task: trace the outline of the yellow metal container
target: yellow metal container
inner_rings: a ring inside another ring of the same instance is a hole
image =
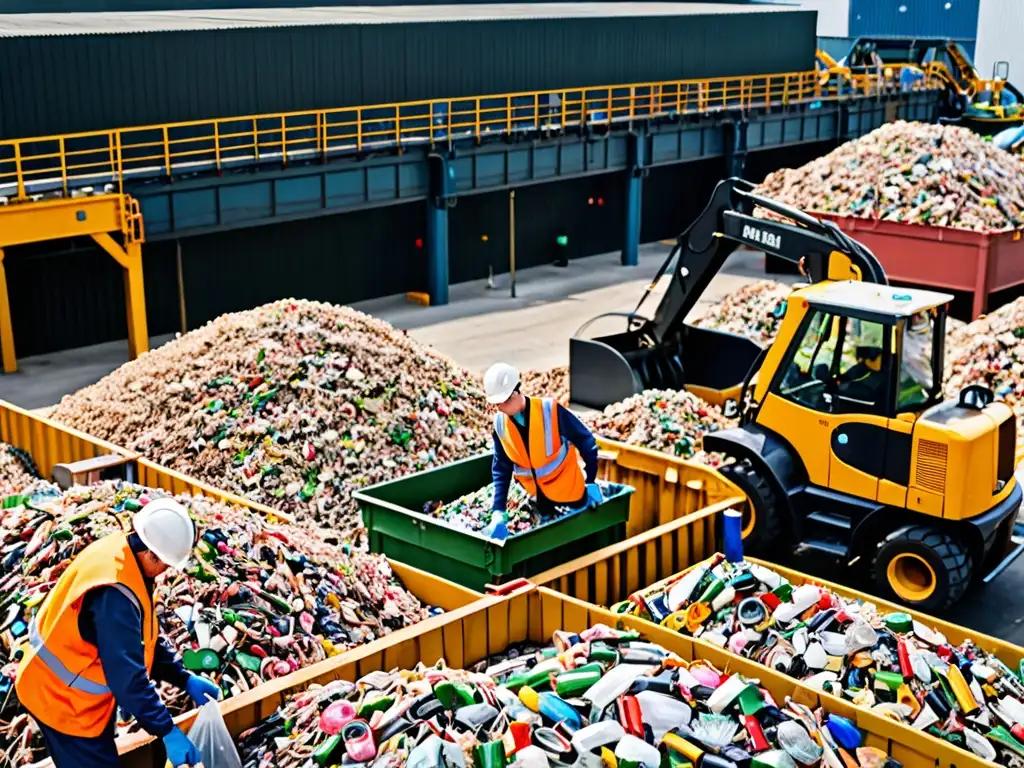
[[[137,468],[136,479],[138,483],[177,494],[203,495],[230,504],[247,507],[257,514],[290,522],[288,515],[219,490],[174,471],[159,466],[110,444],[87,436],[0,400],[0,440],[28,452],[36,462],[42,476],[49,478],[55,465],[114,453],[128,459]],[[395,573],[410,592],[423,602],[443,609],[446,613],[426,620],[415,626],[424,632],[448,622],[448,612],[455,612],[483,598],[481,594],[397,561],[389,561]],[[365,653],[374,654],[366,648],[383,648],[410,636],[408,628],[328,660],[321,664],[342,663],[352,654],[358,659]],[[260,685],[239,699],[246,700],[261,697],[264,689],[277,690],[277,680]],[[149,737],[134,735],[119,740],[119,749],[126,750]],[[178,721],[191,722],[196,712],[181,715]],[[224,706],[232,706],[235,699],[230,699]]]
[[[686,569],[710,557],[717,549],[716,516],[727,509],[739,508],[747,502],[737,489],[737,495],[716,502],[626,540],[531,577],[530,582],[597,605],[608,606],[625,599],[629,594]]]
[[[598,438],[599,454],[599,476],[608,481],[632,486],[636,490],[632,496],[626,536],[630,538],[663,524],[691,514],[718,502],[737,497],[745,504],[745,497],[741,491],[712,468],[649,449]]]
[[[0,440],[23,450],[31,455],[43,477],[49,479],[56,464],[74,462],[115,453],[128,459],[138,458],[137,454],[72,429],[58,425],[46,418],[0,400]]]
[[[794,681],[765,668],[638,619],[617,616],[604,609],[531,585],[501,596],[491,595],[469,606],[454,611],[432,623],[413,627],[281,679],[220,705],[230,732],[235,736],[276,711],[288,695],[312,684],[337,679],[354,680],[372,671],[409,668],[421,661],[431,664],[442,658],[452,667],[464,667],[499,652],[512,643],[527,641],[538,643],[549,643],[553,632],[561,628],[575,633],[599,623],[632,627],[686,660],[705,658],[720,668],[758,678],[779,702],[790,696],[809,706],[823,706],[826,711],[851,718],[865,733],[865,743],[883,750],[907,768],[943,768],[954,765],[958,768],[979,768],[989,765],[914,731],[907,733],[893,722],[833,698],[819,695],[794,685]],[[122,767],[139,768],[150,765],[152,757],[148,743],[138,742],[122,758]]]
[[[635,591],[655,590],[663,582],[683,574],[712,556],[714,552],[693,560],[684,568],[670,572],[673,557],[662,557],[667,551],[678,552],[677,542],[714,542],[712,516],[730,505],[722,504],[697,513],[697,523],[705,526],[701,531],[693,530],[694,522],[685,518],[655,529],[648,533],[534,577],[530,580],[568,595],[607,606],[625,600]],[[754,558],[747,558],[781,574],[795,586],[810,582],[825,587],[846,598],[872,602],[884,612],[902,612],[943,633],[951,643],[958,644],[968,639],[999,657],[1010,669],[1017,669],[1024,656],[1024,648],[1004,641],[840,585]],[[904,724],[871,715],[886,722],[887,732],[897,742],[909,745],[920,739],[927,740],[927,751],[934,755],[951,754],[950,762],[960,766],[971,764],[994,765]],[[753,663],[713,644],[689,637],[700,655],[717,653],[736,662]],[[792,677],[789,683],[803,691],[802,696],[814,696],[833,706],[854,707],[847,702],[831,695],[811,690]],[[628,622],[639,621],[644,627],[670,631],[644,619],[629,616]],[[761,670],[760,677],[769,672],[768,668],[755,664]],[[702,532],[710,529],[713,534],[709,541]],[[860,715],[872,713],[856,708]]]

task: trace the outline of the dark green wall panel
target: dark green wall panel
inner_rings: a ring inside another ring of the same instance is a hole
[[[293,297],[344,304],[414,290],[425,290],[426,274],[425,250],[416,247],[416,237],[421,237],[426,223],[423,204],[408,204],[360,212],[207,235],[181,240],[188,328],[195,328],[224,313],[248,309],[277,299]]]
[[[0,38],[0,139],[237,115],[582,86],[806,70],[813,67],[815,45],[814,12],[522,20],[445,23],[348,25],[106,35]]]
[[[113,259],[89,240],[77,239],[7,249],[5,261],[17,355],[22,357],[127,338],[123,280],[123,272]],[[178,296],[175,264],[172,251],[157,245],[146,245],[143,257],[149,331],[152,336],[178,330]]]

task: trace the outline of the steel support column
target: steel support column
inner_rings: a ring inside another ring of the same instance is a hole
[[[138,242],[128,242],[123,249],[108,233],[96,233],[91,236],[124,270],[124,284],[130,359],[134,359],[148,350],[148,330],[146,313],[141,246]]]
[[[4,373],[12,373],[17,371],[16,354],[14,344],[13,331],[5,269],[3,262],[4,251],[0,248],[0,356],[2,356],[2,367]]]
[[[427,275],[427,288],[431,305],[446,305],[449,301],[449,253],[448,210],[454,203],[455,197],[454,170],[444,155],[433,153],[427,156],[428,166],[428,187],[426,219]]]
[[[4,373],[16,372],[17,368],[5,274],[2,263],[4,247],[77,236],[89,236],[125,269],[124,280],[130,359],[148,351],[148,342],[141,248],[144,238],[143,220],[137,202],[128,195],[107,194],[77,198],[65,198],[36,202],[22,202],[0,208],[0,343]],[[115,241],[109,233],[120,231],[125,246]]]
[[[627,136],[627,151],[628,157],[626,173],[627,178],[624,244],[621,256],[621,263],[625,266],[637,266],[639,261],[639,250],[642,215],[642,189],[646,158],[646,135],[631,130]]]
[[[433,199],[428,199],[427,204],[426,240],[428,264],[428,292],[431,305],[446,305],[449,301],[449,266],[448,243],[448,206],[438,208]]]
[[[724,134],[725,170],[727,177],[743,177],[748,146],[747,139],[748,122],[744,117],[736,116],[732,122],[728,122],[723,125]]]

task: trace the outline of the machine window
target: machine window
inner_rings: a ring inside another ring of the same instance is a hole
[[[904,321],[903,330],[902,356],[900,369],[899,392],[897,407],[898,411],[912,410],[927,403],[935,384],[933,372],[933,362],[934,318],[930,312],[924,311],[916,314]]]
[[[812,316],[783,378],[779,391],[781,395],[811,409],[827,413],[860,412],[877,412],[881,407],[886,394],[887,371],[884,338],[889,329],[881,323],[841,317],[817,309]]]
[[[821,310],[815,310],[810,318],[803,335],[784,374],[779,392],[783,396],[809,408],[820,411],[830,411],[827,395],[828,371],[836,349],[838,325],[834,316]]]
[[[844,329],[841,354],[838,359],[834,378],[838,412],[876,411],[885,396],[887,373],[885,363],[884,340],[887,327],[880,323],[851,318],[843,318]]]

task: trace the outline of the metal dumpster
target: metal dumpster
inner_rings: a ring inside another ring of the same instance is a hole
[[[471,588],[478,589],[560,563],[622,539],[629,514],[629,500],[633,489],[625,486],[595,509],[565,516],[499,542],[477,532],[457,529],[420,511],[430,501],[451,501],[491,483],[491,453],[486,453],[444,466],[373,486],[352,495],[362,510],[364,526],[368,529],[370,551],[380,552]]]

